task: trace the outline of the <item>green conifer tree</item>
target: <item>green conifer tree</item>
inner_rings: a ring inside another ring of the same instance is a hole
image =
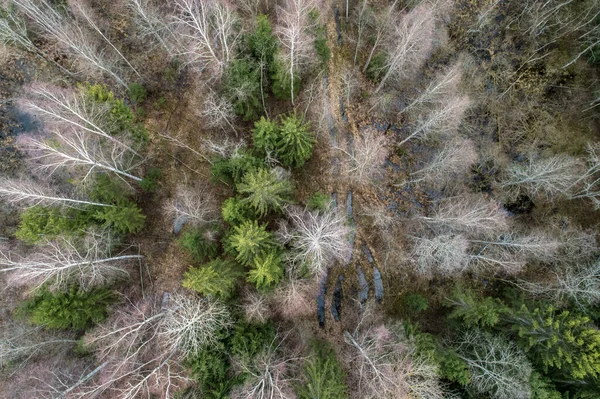
[[[294,114],[282,118],[279,133],[279,138],[276,144],[276,148],[278,157],[285,166],[296,167],[301,167],[312,156],[313,146],[315,142],[314,134],[309,129],[309,124],[304,122]]]
[[[288,202],[292,192],[292,185],[290,181],[278,178],[275,172],[262,168],[257,170],[251,171],[244,175],[241,182],[236,187],[238,192],[245,196],[240,202],[243,205],[250,205],[257,213],[261,217],[265,215],[270,211],[281,211],[282,207]]]
[[[255,284],[258,289],[264,289],[269,288],[279,283],[279,281],[283,278],[284,274],[283,266],[281,260],[281,256],[275,251],[274,250],[260,254],[254,258],[252,269],[248,272],[248,281]]]
[[[223,298],[229,298],[234,293],[236,282],[241,275],[238,265],[233,261],[217,258],[197,268],[191,268],[185,273],[182,287],[193,290],[205,295],[211,295]]]
[[[253,265],[255,257],[272,251],[275,247],[275,243],[271,234],[266,230],[265,225],[259,225],[257,221],[247,221],[238,226],[234,226],[231,233],[226,239],[225,245],[227,250],[235,256],[236,260],[244,265],[249,266]]]

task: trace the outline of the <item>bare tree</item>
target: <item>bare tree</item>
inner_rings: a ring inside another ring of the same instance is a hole
[[[12,8],[9,0],[3,0],[0,4],[2,8],[2,15],[0,15],[0,41],[6,44],[18,47],[35,54],[41,54],[41,50],[33,43],[29,37],[27,26],[25,22]]]
[[[353,348],[353,352],[349,360],[352,364],[352,368],[358,375],[358,393],[360,397],[369,399],[380,398],[389,399],[411,397],[422,399],[439,399],[446,398],[446,392],[438,376],[437,368],[425,359],[416,355],[413,347],[404,337],[382,325],[374,327],[358,329],[352,333],[344,332],[344,341]]]
[[[292,399],[296,397],[293,388],[293,380],[290,376],[295,364],[298,364],[301,358],[294,356],[284,356],[280,351],[281,342],[279,342],[280,338],[276,336],[267,349],[262,352],[249,361],[244,359],[238,359],[238,366],[247,376],[243,386],[234,390],[231,394],[231,399]]]
[[[89,206],[112,207],[112,205],[68,197],[57,194],[50,188],[31,180],[21,179],[16,179],[0,178],[0,197],[5,199],[11,203],[22,203],[29,206],[42,205],[83,206]]]
[[[371,9],[368,4],[367,0],[363,0],[360,6],[357,10],[356,14],[356,21],[357,33],[356,44],[353,61],[353,64],[356,65],[358,57],[358,53],[360,48],[364,33],[370,23],[373,17]]]
[[[212,193],[205,189],[200,193],[193,190],[189,187],[181,186],[177,188],[175,196],[165,204],[164,209],[166,216],[173,219],[175,225],[187,223],[197,227],[215,222],[219,220],[219,211],[217,207]]]
[[[230,128],[237,134],[237,131],[233,123],[236,117],[233,109],[233,105],[224,97],[219,95],[211,90],[205,96],[202,108],[198,115],[203,118],[209,127],[214,128],[219,128],[225,130],[226,126]]]
[[[69,91],[47,85],[36,85],[31,88],[31,97],[20,102],[23,107],[39,116],[49,127],[59,129],[71,128],[84,131],[101,137],[127,149],[134,154],[140,156],[137,152],[124,142],[110,133],[112,126],[110,115],[111,109],[106,105],[89,100],[85,93]]]
[[[474,391],[481,395],[487,394],[494,399],[526,399],[530,397],[530,385],[529,381],[532,369],[530,364],[524,352],[513,343],[498,335],[492,335],[476,330],[466,332],[457,343],[459,356],[467,363],[472,374],[470,385]]]
[[[309,17],[309,13],[315,6],[314,0],[290,0],[285,2],[285,6],[277,7],[278,23],[277,32],[285,53],[285,64],[289,70],[292,104],[294,104],[294,76],[301,66],[309,60],[312,48],[312,39],[308,33],[311,24]]]
[[[412,249],[411,255],[416,261],[416,270],[423,275],[430,275],[435,272],[450,276],[463,271],[469,266],[470,257],[467,252],[469,248],[469,242],[463,235],[453,235],[441,234],[432,238],[418,237],[411,237],[415,244]]]
[[[411,183],[423,181],[434,184],[447,183],[451,177],[455,178],[466,173],[473,164],[477,161],[478,157],[473,141],[457,137],[444,146],[425,167],[411,173]],[[454,179],[452,183],[457,183]]]
[[[506,214],[497,203],[487,200],[480,196],[473,195],[450,198],[441,201],[433,215],[428,217],[423,216],[416,217],[433,226],[444,227],[458,231],[481,233],[491,233],[504,230],[507,227]]]
[[[481,239],[474,239],[469,242],[485,248],[491,248],[514,255],[525,260],[534,260],[549,263],[560,261],[559,252],[563,244],[558,240],[541,231],[535,231],[526,235],[517,235],[515,232],[511,231],[491,238]]]
[[[176,42],[171,24],[166,23],[168,17],[161,12],[164,6],[157,6],[153,0],[127,0],[127,6],[132,10],[138,31],[142,40],[148,37],[152,37],[167,53],[170,58],[174,58],[175,54],[173,47]]]
[[[387,52],[386,63],[384,67],[386,71],[374,93],[379,92],[390,78],[399,79],[405,78],[415,73],[424,63],[433,49],[433,44],[435,28],[435,9],[426,3],[422,2],[402,18],[394,27],[393,33],[384,44]]]
[[[93,137],[87,133],[73,130],[68,133],[54,130],[52,140],[41,140],[29,138],[23,140],[25,149],[32,153],[31,160],[40,163],[39,168],[53,174],[58,168],[69,168],[73,170],[82,171],[84,175],[82,180],[85,181],[96,170],[106,173],[113,173],[123,181],[127,178],[141,183],[142,178],[132,174],[139,165],[134,154],[127,150],[128,145],[120,145]]]
[[[596,208],[600,208],[600,154],[598,145],[587,144],[587,168],[573,184],[569,187],[571,192],[569,198],[573,199],[582,198],[587,198],[591,199]]]
[[[463,60],[459,60],[447,70],[437,76],[435,80],[430,83],[408,106],[401,110],[400,114],[401,114],[415,108],[426,105],[428,106],[442,103],[447,98],[451,96],[458,91],[458,87],[460,83],[464,66]]]
[[[54,336],[50,334],[41,327],[37,327],[13,322],[5,322],[0,327],[0,369],[11,364],[13,368],[22,366],[28,361],[43,355],[54,353],[58,350],[74,347],[78,341],[67,335],[63,336]]]
[[[557,155],[547,158],[540,158],[531,153],[526,163],[513,163],[506,169],[504,178],[501,184],[503,188],[518,192],[523,189],[530,195],[544,194],[549,199],[559,195],[564,195],[568,194],[569,188],[576,184],[580,175],[580,164],[577,159],[564,155]]]
[[[412,139],[418,139],[422,140],[432,135],[448,135],[454,133],[458,127],[465,113],[470,105],[470,101],[468,97],[464,96],[454,96],[447,99],[444,106],[438,107],[424,115],[420,115],[410,135],[397,144],[401,145]]]
[[[95,233],[90,231],[82,242],[77,242],[77,238],[61,238],[55,241],[47,241],[38,252],[29,253],[24,257],[5,251],[0,251],[0,272],[10,272],[10,280],[13,284],[30,286],[34,289],[46,285],[53,289],[64,289],[75,284],[85,290],[104,285],[118,279],[126,278],[129,274],[123,265],[133,260],[140,261],[143,257],[138,255],[112,254],[111,248],[114,244],[108,232]]]
[[[134,73],[140,80],[142,77],[138,71],[115,45],[114,43],[100,27],[96,21],[100,18],[96,15],[95,16],[91,5],[87,4],[85,0],[67,0],[71,9],[76,15],[82,19],[106,42]]]
[[[58,46],[71,53],[79,62],[78,69],[82,72],[98,72],[107,74],[120,85],[126,88],[127,83],[120,73],[118,63],[102,49],[98,41],[74,21],[58,12],[45,0],[12,0],[26,16],[34,22],[38,29],[56,42]]]
[[[351,253],[352,249],[347,238],[350,230],[343,215],[333,210],[317,213],[291,206],[286,208],[286,214],[292,224],[291,228],[282,223],[279,233],[282,241],[291,245],[292,249],[290,260],[295,264],[308,266],[314,275],[321,275],[331,261],[342,261],[348,259]]]
[[[371,127],[363,131],[353,142],[353,151],[349,152],[339,147],[337,149],[341,151],[348,156],[348,161],[346,175],[357,184],[367,184],[375,178],[376,173],[381,167],[385,161],[390,151],[388,146],[389,141],[384,134],[377,132],[375,128]]]
[[[318,279],[300,280],[292,278],[288,282],[278,287],[273,299],[274,304],[276,304],[276,308],[281,316],[289,320],[293,320],[310,315],[314,313],[314,305],[318,291]]]
[[[174,18],[179,30],[180,37],[184,39],[187,47],[180,55],[184,56],[189,64],[202,71],[208,67],[215,76],[220,76],[231,60],[235,57],[234,50],[239,35],[236,31],[236,16],[228,4],[224,2],[208,0],[176,0],[175,5],[178,11]]]
[[[376,51],[381,45],[387,31],[391,28],[395,20],[398,16],[395,11],[395,7],[399,0],[395,0],[394,2],[379,14],[375,14],[371,24],[375,25],[375,30],[373,45],[363,68],[362,72],[365,73],[370,65],[372,58]]]
[[[272,314],[270,309],[269,309],[267,296],[260,292],[258,292],[247,287],[243,292],[241,301],[245,319],[251,322],[264,323],[269,319]]]
[[[93,382],[79,389],[84,395],[93,396],[105,392],[114,397],[130,399],[153,394],[168,399],[175,390],[187,384],[189,379],[180,364],[183,359],[210,344],[216,339],[219,329],[231,326],[230,315],[226,307],[218,302],[203,299],[186,297],[180,294],[165,294],[160,305],[152,298],[133,304],[115,312],[109,320],[86,334],[85,341],[94,350],[99,361],[109,363]]]

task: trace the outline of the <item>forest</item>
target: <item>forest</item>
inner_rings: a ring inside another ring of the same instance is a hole
[[[600,0],[0,0],[0,385],[0,398],[15,399],[225,399],[600,399]]]

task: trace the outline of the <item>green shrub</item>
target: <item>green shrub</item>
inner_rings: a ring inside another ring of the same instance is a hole
[[[133,83],[129,85],[128,89],[128,93],[129,97],[133,103],[138,104],[142,103],[146,98],[147,96],[147,92],[145,88],[142,84],[138,83]]]
[[[244,196],[240,202],[243,205],[247,205],[253,208],[260,217],[265,216],[268,212],[273,211],[279,212],[285,204],[289,202],[293,189],[291,182],[289,180],[279,179],[273,171],[262,168],[256,170],[252,170],[245,174],[240,182],[236,186],[238,192]]]
[[[332,202],[331,196],[324,194],[320,192],[316,192],[309,198],[307,202],[307,206],[310,210],[317,211],[323,211],[327,210]]]
[[[222,216],[224,221],[232,225],[237,225],[245,221],[256,218],[255,212],[246,204],[242,203],[240,198],[234,197],[230,197],[225,200],[222,206]]]
[[[104,223],[104,225],[112,227],[121,233],[136,233],[141,230],[145,222],[146,217],[136,203],[126,200],[121,200],[113,207],[106,207],[96,211],[94,217]]]
[[[258,254],[254,258],[252,267],[248,274],[247,280],[255,285],[259,289],[265,289],[270,288],[279,283],[283,279],[284,273],[283,265],[281,259],[281,257],[277,251],[271,249],[271,251]]]
[[[205,295],[212,295],[227,299],[233,295],[237,280],[243,274],[236,263],[232,261],[220,259],[215,259],[197,268],[192,268],[185,273],[182,287],[193,290]]]
[[[320,30],[315,39],[314,43],[315,49],[317,56],[320,61],[322,66],[325,67],[328,62],[330,61],[331,57],[331,51],[327,44],[327,39],[323,31],[324,30]]]
[[[309,129],[309,124],[304,122],[294,114],[282,118],[279,133],[279,138],[276,144],[278,157],[285,166],[300,167],[312,156],[313,146],[316,141],[314,135]]]
[[[266,229],[265,225],[260,225],[255,221],[246,221],[238,226],[234,226],[231,232],[226,239],[225,244],[226,249],[235,256],[236,260],[244,265],[249,266],[254,264],[254,258],[262,254],[272,252],[276,245],[272,235]]]
[[[277,141],[279,137],[279,129],[276,123],[261,116],[260,120],[255,122],[253,132],[253,141],[254,149],[258,151],[262,156],[275,150]]]
[[[224,80],[224,88],[225,94],[233,106],[235,113],[243,117],[245,121],[256,119],[261,112],[262,108],[261,101],[261,81],[260,70],[252,63],[244,59],[237,59],[232,62],[225,73]]]
[[[367,77],[374,82],[379,82],[385,73],[386,58],[386,54],[380,52],[373,56],[369,65],[366,72]]]
[[[348,398],[348,388],[345,383],[345,375],[333,349],[326,341],[315,341],[312,346],[313,347],[312,354],[305,363],[303,370],[303,383],[296,386],[296,392],[299,399],[343,399]]]
[[[422,295],[418,293],[409,293],[404,296],[403,301],[404,306],[408,313],[412,315],[425,311],[428,307],[428,300]]]
[[[162,173],[160,168],[150,168],[140,183],[140,187],[146,192],[151,192],[155,191],[158,187],[158,180],[162,177]]]
[[[219,245],[216,239],[218,232],[215,228],[208,228],[199,228],[192,230],[187,230],[177,241],[178,245],[193,257],[194,261],[199,262],[203,262],[209,259],[217,258],[219,251]]]
[[[265,163],[263,159],[253,156],[248,152],[243,150],[229,158],[220,158],[214,162],[211,168],[211,173],[214,181],[217,182],[222,181],[226,183],[232,183],[236,184],[241,181],[242,177],[248,172],[259,168],[264,167]]]
[[[291,89],[291,82],[289,70],[280,60],[275,59],[270,68],[270,74],[272,82],[272,85],[271,89],[273,93],[278,99],[289,100],[292,98]],[[294,72],[293,82],[294,90],[293,94],[295,99],[299,92],[301,82],[299,76]]]
[[[64,211],[59,209],[40,206],[34,206],[23,211],[20,215],[21,221],[15,235],[18,239],[29,244],[35,244],[39,242],[43,239],[52,239],[62,235],[71,235],[78,234],[84,231],[88,225],[93,222],[88,212],[72,209]]]
[[[229,339],[228,346],[232,355],[237,356],[245,360],[249,360],[260,353],[270,345],[275,340],[276,332],[271,323],[257,324],[241,322],[236,325]]]
[[[54,293],[44,289],[30,299],[24,302],[18,312],[23,317],[34,324],[43,326],[50,329],[71,329],[75,331],[82,331],[95,324],[102,322],[107,317],[107,307],[114,302],[115,298],[111,291],[104,289],[99,289],[86,292],[80,291],[74,287],[69,291],[65,293],[58,292]]]

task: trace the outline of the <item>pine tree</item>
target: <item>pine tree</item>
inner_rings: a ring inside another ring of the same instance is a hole
[[[74,286],[70,291],[64,293],[58,292],[54,293],[44,289],[32,298],[24,303],[19,310],[20,314],[34,324],[40,325],[50,329],[71,329],[77,331],[81,331],[104,320],[107,315],[107,308],[115,299],[111,291],[105,289],[101,289],[84,292],[80,291]]]
[[[600,331],[591,325],[588,317],[572,314],[568,311],[557,312],[551,305],[543,309],[538,308],[531,310],[524,305],[519,310],[507,316],[507,320],[513,324],[513,329],[518,335],[522,344],[533,354],[535,359],[546,369],[553,368],[575,379],[583,379],[587,377],[598,377],[600,373]]]
[[[269,288],[277,284],[284,277],[284,272],[281,260],[281,256],[275,251],[272,250],[254,257],[253,265],[251,269],[248,273],[248,281],[255,284],[258,289],[264,289]]]
[[[232,261],[218,258],[205,264],[198,268],[191,268],[185,273],[182,287],[193,290],[205,295],[211,295],[223,298],[230,298],[234,291],[237,279],[241,274],[236,263]]]
[[[235,255],[236,260],[244,265],[249,266],[253,265],[255,257],[272,251],[275,247],[275,243],[271,233],[267,232],[265,225],[259,225],[257,221],[247,221],[238,226],[234,226],[231,234],[227,237],[225,245],[228,251]]]
[[[259,216],[264,216],[270,211],[280,212],[283,206],[287,203],[292,191],[292,185],[290,181],[283,179],[279,179],[275,172],[263,168],[246,173],[239,184],[236,187],[239,193],[246,196],[239,202],[243,205],[249,205],[256,211]]]
[[[314,134],[309,129],[309,124],[304,122],[293,114],[282,119],[281,122],[279,138],[276,145],[277,156],[285,166],[294,167],[301,167],[312,156],[313,146],[315,142]]]

